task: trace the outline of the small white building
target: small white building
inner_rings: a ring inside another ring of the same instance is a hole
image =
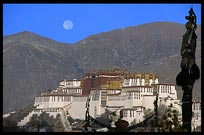
[[[122,113],[123,113],[122,119],[128,121],[130,125],[134,125],[134,124],[142,122],[144,119],[144,107],[142,106],[136,106],[138,107],[130,108],[126,108],[122,109]]]
[[[193,115],[192,118],[192,131],[196,130],[197,127],[201,126],[201,102],[199,102],[193,101],[192,108]]]
[[[81,80],[78,80],[74,79],[72,80],[64,80],[60,81],[59,88],[71,88],[80,87],[81,85]]]

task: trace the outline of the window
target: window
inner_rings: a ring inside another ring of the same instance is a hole
[[[132,94],[133,96],[132,92],[129,92],[128,95],[128,99],[132,99]]]
[[[124,80],[124,85],[129,85],[129,80],[127,79]]]
[[[142,79],[140,79],[140,87],[142,84]]]
[[[137,95],[135,91],[134,93],[134,99],[136,99],[136,95]]]
[[[94,115],[96,118],[97,111],[97,107],[95,105],[94,110]]]
[[[127,111],[125,109],[123,112],[123,117],[127,117]]]

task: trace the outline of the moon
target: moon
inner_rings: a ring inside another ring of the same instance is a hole
[[[73,22],[70,20],[65,20],[63,23],[63,28],[66,30],[71,30],[73,27]]]

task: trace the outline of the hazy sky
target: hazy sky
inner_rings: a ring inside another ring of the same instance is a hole
[[[201,4],[3,4],[3,36],[8,35],[23,31],[28,31],[33,32],[42,36],[48,37],[60,42],[70,43],[74,43],[79,41],[91,35],[109,31],[120,28],[125,28],[131,26],[135,26],[141,24],[159,21],[164,21],[175,22],[183,24],[187,23],[184,17],[189,14],[187,13],[192,6],[197,16],[197,23],[201,25]],[[73,23],[73,27],[68,24],[63,27],[63,22],[66,20],[71,20]]]

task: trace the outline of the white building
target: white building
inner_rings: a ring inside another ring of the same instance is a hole
[[[63,112],[75,119],[80,119],[85,120],[86,108],[86,103],[88,98],[90,98],[89,114],[95,118],[104,115],[107,119],[110,112],[120,111],[121,118],[129,122],[130,125],[134,123],[138,123],[144,120],[144,112],[148,110],[153,111],[154,109],[154,102],[156,99],[157,94],[158,96],[158,106],[163,105],[172,106],[180,112],[181,112],[180,100],[177,99],[177,92],[174,84],[159,84],[158,78],[156,74],[148,73],[130,73],[126,71],[121,71],[117,70],[115,71],[103,71],[96,73],[91,73],[84,77],[85,81],[81,80],[65,80],[61,81],[58,88],[49,92],[43,93],[39,96],[35,97],[34,105],[38,105],[34,112],[39,114],[44,111],[56,116],[57,113],[61,113]],[[194,119],[194,126],[198,126],[200,121],[200,117],[195,117],[198,119]],[[195,116],[201,116],[197,111],[199,104],[194,106]],[[86,92],[90,91],[89,94],[82,94],[85,86]]]
[[[115,89],[106,89],[108,88],[100,89],[91,89],[90,94],[85,96],[78,93],[73,94],[69,94],[72,90],[77,88],[81,90],[79,83],[74,86],[69,84],[73,84],[69,79],[69,83],[64,83],[65,81],[61,82],[59,92],[52,92],[49,94],[42,95],[35,98],[35,105],[39,104],[38,109],[44,109],[53,108],[59,108],[70,104],[70,107],[68,111],[70,116],[76,119],[85,119],[86,108],[86,102],[88,97],[90,97],[90,110],[89,112],[92,117],[96,118],[105,113],[105,110],[109,110],[114,111],[120,108],[123,110],[124,115],[123,119],[128,121],[130,123],[134,121],[138,123],[143,120],[144,113],[144,109],[149,109],[154,110],[154,102],[156,98],[155,92],[159,92],[159,98],[170,98],[175,100],[169,100],[169,102],[162,102],[164,103],[173,104],[173,101],[177,100],[177,96],[175,86],[167,84],[162,84],[146,85],[136,86],[138,85],[131,86],[127,85],[123,86],[119,91],[119,89],[113,90]],[[164,87],[167,87],[168,91],[163,91]],[[123,80],[127,82],[127,79]],[[158,100],[158,104],[160,103]]]
[[[192,131],[195,131],[197,127],[201,126],[201,102],[198,102],[194,101],[192,105],[192,110],[193,114],[192,119]]]

